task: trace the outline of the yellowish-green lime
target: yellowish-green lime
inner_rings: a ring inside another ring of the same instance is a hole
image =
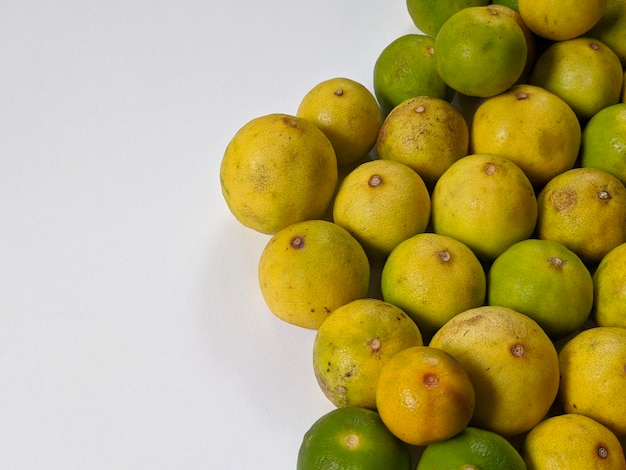
[[[386,302],[372,298],[354,300],[334,310],[318,329],[313,346],[313,367],[317,381],[326,397],[337,407],[354,406],[376,409],[376,386],[381,369],[392,356],[406,348],[423,345],[421,333],[415,323],[399,308]]]
[[[490,0],[450,0],[446,1],[436,0],[407,0],[406,2],[408,11],[411,18],[418,29],[432,37],[436,37],[441,27],[450,16],[464,8],[478,6],[484,6],[489,4]]]
[[[283,114],[269,114],[251,120],[238,131],[227,146],[220,166],[220,180],[223,197],[235,218],[245,226],[266,234],[273,234],[293,223],[322,217],[330,204],[338,182],[337,160],[331,143],[315,125],[299,117]]]
[[[465,8],[449,17],[439,31],[435,43],[437,69],[443,81],[456,91],[466,95],[481,97],[493,96],[504,91],[516,83],[526,66],[527,52],[527,45],[525,36],[517,22],[510,16],[489,6]]]
[[[601,17],[607,4],[607,0],[586,0],[582,2],[578,0],[518,0],[519,11],[524,21],[531,30],[539,36],[554,41],[561,41],[571,39],[584,34],[596,24]]]
[[[431,190],[439,178],[450,165],[468,154],[469,136],[468,125],[460,111],[448,101],[428,96],[421,96],[408,99],[396,106],[385,119],[379,133],[376,146],[378,158],[401,162],[409,166],[421,176],[427,186]]]
[[[260,256],[258,274],[261,292],[271,312],[286,322],[309,329],[317,329],[332,311],[344,304],[367,296],[369,288],[370,270],[369,260],[361,245],[345,229],[331,222],[320,220],[311,220],[290,225],[277,233],[270,239]]]
[[[598,39],[611,48],[618,56],[623,66],[626,67],[626,0],[608,0],[601,18],[595,25],[586,35]]]
[[[626,470],[626,463],[620,442],[613,432],[598,422],[586,416],[579,414],[563,414],[548,418],[540,423],[527,434],[523,445],[522,454],[529,470],[552,469],[583,470],[597,469],[616,470]]]
[[[488,288],[487,293],[488,304],[509,307],[534,319],[552,339],[564,337],[582,327],[590,314],[593,302],[593,283],[591,273],[579,257],[573,252],[558,242],[549,240],[527,239],[513,245],[495,259],[488,272],[487,283]]]
[[[601,110],[594,115],[586,125],[583,131],[580,153],[580,162],[582,167],[592,167],[601,169],[616,176],[622,183],[626,184],[626,103],[618,103]]]
[[[468,426],[457,435],[449,439],[428,445],[424,450],[418,462],[416,470],[466,470],[489,469],[526,470],[526,464],[519,453],[508,440],[496,433],[484,429]]]
[[[419,96],[430,96],[450,101],[454,98],[454,92],[440,77],[435,64],[435,38],[422,34],[406,34],[395,39],[382,50],[374,65],[373,82],[375,95],[382,109],[384,118],[396,106],[408,99]]]
[[[313,123],[324,133],[333,146],[337,159],[338,165],[343,166],[350,165],[364,158],[373,149],[382,121],[381,111],[375,97],[364,85],[351,79],[343,77],[336,77],[319,83],[306,93],[299,106],[296,115]]]
[[[612,326],[626,328],[626,243],[623,243],[616,247],[603,257],[593,274],[594,290],[594,296],[593,315],[596,322],[599,326]]]
[[[366,408],[351,407],[333,409],[318,419],[304,434],[297,458],[297,470],[339,469],[344,470],[411,470],[411,456],[408,446],[392,434],[385,426],[377,412]]]
[[[483,305],[486,293],[486,278],[482,265],[471,250],[461,242],[451,237],[430,233],[423,233],[410,238],[398,245],[391,253],[384,264],[381,276],[381,291],[384,299],[405,311],[417,324],[425,338],[429,338],[445,323],[451,318],[464,310]]]

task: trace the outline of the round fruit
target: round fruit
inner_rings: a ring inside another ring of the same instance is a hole
[[[593,27],[601,17],[608,0],[587,0],[583,2],[576,0],[518,0],[519,11],[525,23],[537,35],[553,41],[561,41],[574,38],[583,34]]]
[[[533,318],[552,339],[562,338],[582,327],[590,314],[593,302],[593,282],[591,274],[579,257],[560,243],[549,240],[527,239],[511,246],[495,260],[488,271],[487,284],[488,288],[487,292],[488,304],[508,307]]]
[[[512,17],[488,6],[466,8],[451,16],[442,26],[436,38],[435,44],[437,69],[443,81],[455,90],[465,95],[487,97],[501,93],[517,82],[525,67],[527,55],[526,39],[519,25]]]
[[[450,165],[468,154],[469,136],[468,125],[460,111],[448,101],[428,96],[421,96],[406,100],[394,108],[385,119],[379,133],[376,146],[378,158],[402,162],[417,172],[431,190],[439,178]]]
[[[561,377],[559,400],[566,413],[579,413],[594,419],[610,429],[620,437],[626,436],[626,370],[626,329],[618,327],[594,327],[583,331],[575,336],[564,345],[559,354]]]
[[[580,119],[584,120],[588,119],[605,107],[615,104],[619,101],[623,76],[622,64],[616,54],[607,46],[595,38],[581,37],[564,41],[559,41],[548,46],[538,58],[533,69],[530,79],[530,83],[544,88],[555,94],[568,103]]]
[[[484,100],[475,111],[470,130],[470,153],[489,153],[503,156],[519,166],[524,172],[535,187],[540,187],[553,177],[573,167],[578,156],[581,140],[581,128],[577,117],[572,108],[556,95],[540,87],[529,85],[517,85],[501,94]]]
[[[613,248],[626,241],[626,189],[619,179],[607,172],[593,168],[573,168],[551,179],[538,195],[537,238],[558,241],[574,252],[587,264],[596,264]]]
[[[280,231],[269,240],[260,257],[258,275],[261,292],[269,308],[276,316],[289,323],[309,329],[317,329],[333,310],[340,306],[357,299],[366,297],[369,289],[370,267],[368,258],[360,244],[343,228],[331,222],[320,220],[310,220],[291,225]]]
[[[353,164],[365,157],[374,147],[382,119],[380,108],[374,96],[364,85],[348,78],[338,77],[321,82],[312,88],[303,98],[298,108],[296,115],[313,123],[324,133],[334,147],[338,165],[344,166]]]
[[[402,310],[395,306],[377,299],[368,298],[353,301],[334,310],[318,329],[313,346],[313,363],[315,376],[325,396],[337,407],[354,406],[376,409],[376,386],[381,369],[392,356],[403,349],[423,344],[420,332],[416,325]]]
[[[483,306],[460,313],[445,324],[430,341],[429,346],[447,351],[459,361],[470,377],[476,392],[476,402],[474,414],[471,421],[471,425],[498,433],[505,437],[514,436],[529,430],[542,420],[550,408],[557,394],[559,383],[559,368],[557,352],[551,340],[536,322],[529,317],[506,307],[494,306]]]
[[[386,256],[401,242],[414,235],[425,231],[430,219],[430,196],[425,184],[419,175],[409,167],[399,162],[387,160],[374,160],[361,164],[346,176],[339,186],[333,206],[333,221],[347,230],[364,246],[367,253],[374,257]]]
[[[601,110],[592,117],[585,127],[582,136],[580,163],[584,167],[592,167],[601,169],[616,176],[622,183],[626,185],[626,103],[618,103]]]
[[[526,465],[521,456],[511,443],[497,433],[474,427],[468,426],[457,435],[447,440],[430,444],[424,450],[418,462],[416,470],[464,470],[489,469],[526,470]]]
[[[273,234],[293,223],[321,217],[329,206],[335,191],[338,179],[337,161],[332,145],[321,131],[311,123],[301,118],[284,114],[270,114],[253,119],[242,127],[230,141],[222,159],[220,170],[220,180],[223,196],[234,217],[245,226],[266,234]]]
[[[431,221],[434,232],[455,238],[466,244],[481,260],[493,260],[514,243],[530,237],[534,230],[537,218],[537,202],[532,184],[522,170],[510,160],[491,154],[473,154],[460,159],[448,168],[438,181],[431,196]]]
[[[393,470],[411,470],[411,456],[407,445],[392,434],[386,427],[376,412],[369,409],[356,407],[334,409],[317,420],[304,435],[297,459],[297,470],[339,469],[344,470],[378,470],[382,468]]]
[[[457,434],[466,427],[473,413],[475,400],[474,388],[466,372],[452,356],[444,351],[426,346],[417,346],[403,350],[395,355],[384,365],[380,374],[376,392],[377,409],[383,422],[392,433],[408,444],[420,446],[447,439]]]
[[[481,264],[472,251],[461,242],[451,237],[430,233],[423,233],[408,239],[396,247],[386,260],[381,273],[381,291],[384,299],[405,311],[417,324],[425,338],[430,338],[434,332],[455,315],[467,309],[483,305],[486,293],[486,277]]]
[[[593,275],[594,291],[593,316],[598,326],[612,326],[626,328],[626,243],[623,243],[613,249],[606,255],[602,258]]]
[[[454,96],[454,91],[446,85],[439,75],[435,63],[435,39],[429,36],[418,34],[406,34],[396,39],[384,48],[375,62],[373,80],[374,92],[385,117],[395,107],[407,99],[419,96],[430,96],[450,101]]]
[[[525,439],[522,451],[528,470],[551,469],[584,470],[594,469],[621,470],[626,469],[626,464],[622,447],[616,436],[609,429],[592,419],[580,414],[564,414],[551,417],[543,421],[530,431]]]
[[[410,16],[417,28],[431,37],[436,37],[441,27],[450,16],[464,8],[476,6],[484,6],[489,4],[490,0],[450,0],[443,2],[439,0],[407,0],[406,4]]]

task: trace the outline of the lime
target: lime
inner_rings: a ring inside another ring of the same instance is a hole
[[[586,0],[582,3],[578,0],[518,0],[518,7],[524,21],[531,30],[537,35],[550,40],[557,41],[572,39],[585,33],[595,25],[601,17],[607,4],[607,0]]]
[[[593,317],[599,326],[613,326],[626,328],[626,243],[623,243],[614,248],[606,255],[602,259],[593,274],[594,292]]]
[[[436,0],[407,0],[406,2],[408,11],[411,18],[418,29],[430,36],[435,37],[446,20],[455,13],[467,7],[484,6],[489,4],[491,0],[450,0],[446,1]]]

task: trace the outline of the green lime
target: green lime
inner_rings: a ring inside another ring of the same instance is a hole
[[[474,427],[466,427],[462,432],[447,440],[431,444],[426,447],[415,470],[456,470],[487,469],[526,470],[526,464],[518,452],[508,440],[494,432]]]
[[[410,16],[415,25],[423,32],[430,36],[435,37],[446,20],[455,13],[467,7],[480,6],[484,6],[489,4],[490,0],[449,0],[445,1],[437,0],[407,0],[406,4]]]
[[[304,435],[297,459],[297,470],[320,470],[324,469],[349,470],[407,470],[411,468],[411,456],[407,445],[392,434],[382,421],[377,412],[366,408],[356,407],[335,408],[317,420]]]

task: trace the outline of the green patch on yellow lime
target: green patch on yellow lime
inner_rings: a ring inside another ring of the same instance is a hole
[[[352,407],[336,408],[321,417],[305,432],[298,454],[296,470],[340,469],[345,470],[379,470],[383,468],[391,470],[411,470],[411,456],[408,446],[392,434],[385,426],[377,412],[366,408]]]

